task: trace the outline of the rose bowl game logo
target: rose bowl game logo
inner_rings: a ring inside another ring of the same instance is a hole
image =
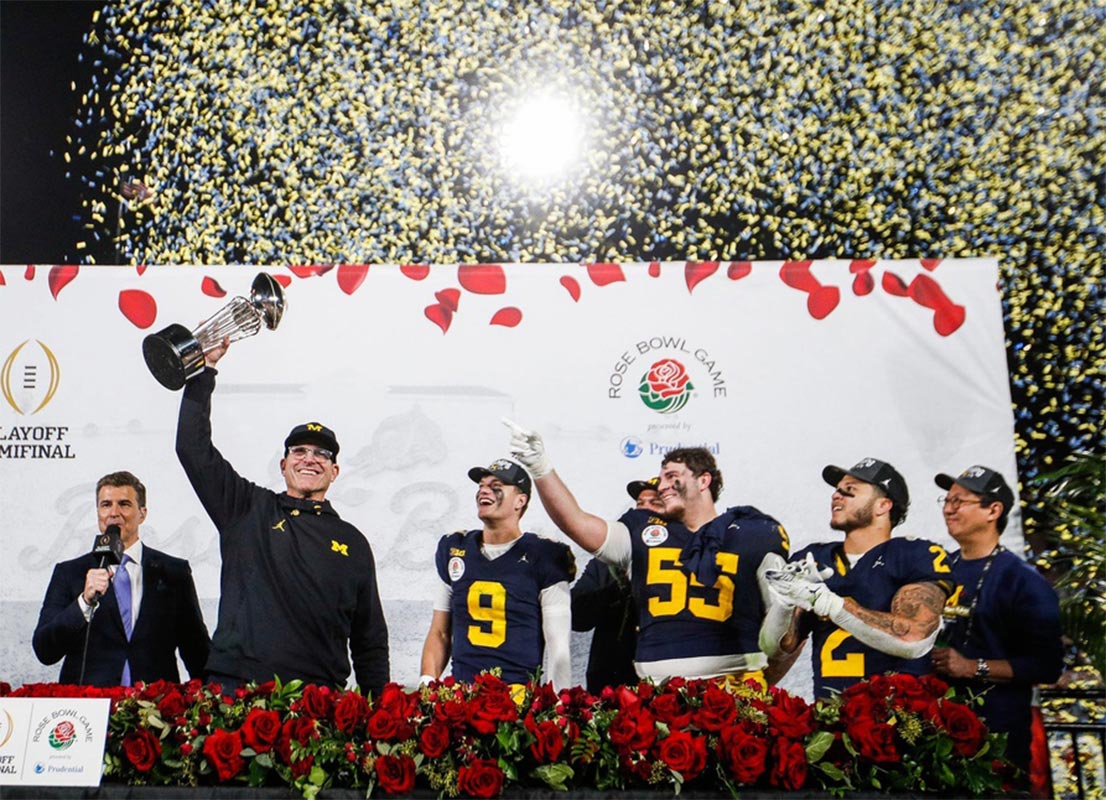
[[[465,569],[464,561],[461,557],[453,556],[448,563],[448,573],[452,582],[459,580],[464,575]]]
[[[651,525],[642,530],[641,537],[644,544],[648,547],[654,547],[661,544],[667,540],[668,536],[668,531],[664,526],[658,525]]]
[[[671,414],[679,411],[686,406],[694,389],[684,364],[672,358],[665,358],[654,363],[642,378],[639,387],[639,394],[644,404],[649,408],[662,414]]]
[[[68,720],[62,720],[49,734],[48,741],[51,747],[57,750],[63,750],[69,748],[73,743],[76,736],[76,732],[74,724]]]

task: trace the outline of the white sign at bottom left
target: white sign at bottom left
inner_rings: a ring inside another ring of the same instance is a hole
[[[110,702],[107,698],[0,698],[0,785],[77,786],[98,786],[101,781]]]

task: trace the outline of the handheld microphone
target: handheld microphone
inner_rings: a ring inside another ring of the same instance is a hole
[[[92,555],[99,558],[99,568],[103,569],[108,565],[117,565],[121,562],[124,550],[124,545],[121,538],[120,526],[113,524],[107,526],[104,532],[95,537]],[[102,596],[102,592],[96,592],[90,605],[96,607]]]

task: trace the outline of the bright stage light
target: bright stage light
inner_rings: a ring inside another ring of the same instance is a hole
[[[532,182],[550,182],[566,174],[581,154],[584,135],[583,120],[566,97],[543,91],[522,101],[504,127],[499,140],[500,154],[507,169],[513,174]]]

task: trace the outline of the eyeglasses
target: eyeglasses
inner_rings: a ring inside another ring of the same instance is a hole
[[[321,461],[333,461],[334,456],[333,452],[327,449],[310,447],[300,445],[289,448],[289,454],[298,459],[303,459],[310,455]]]
[[[954,512],[958,510],[961,505],[977,504],[981,506],[985,503],[981,500],[974,500],[946,495],[942,495],[937,500],[938,504],[944,507],[949,507]]]

